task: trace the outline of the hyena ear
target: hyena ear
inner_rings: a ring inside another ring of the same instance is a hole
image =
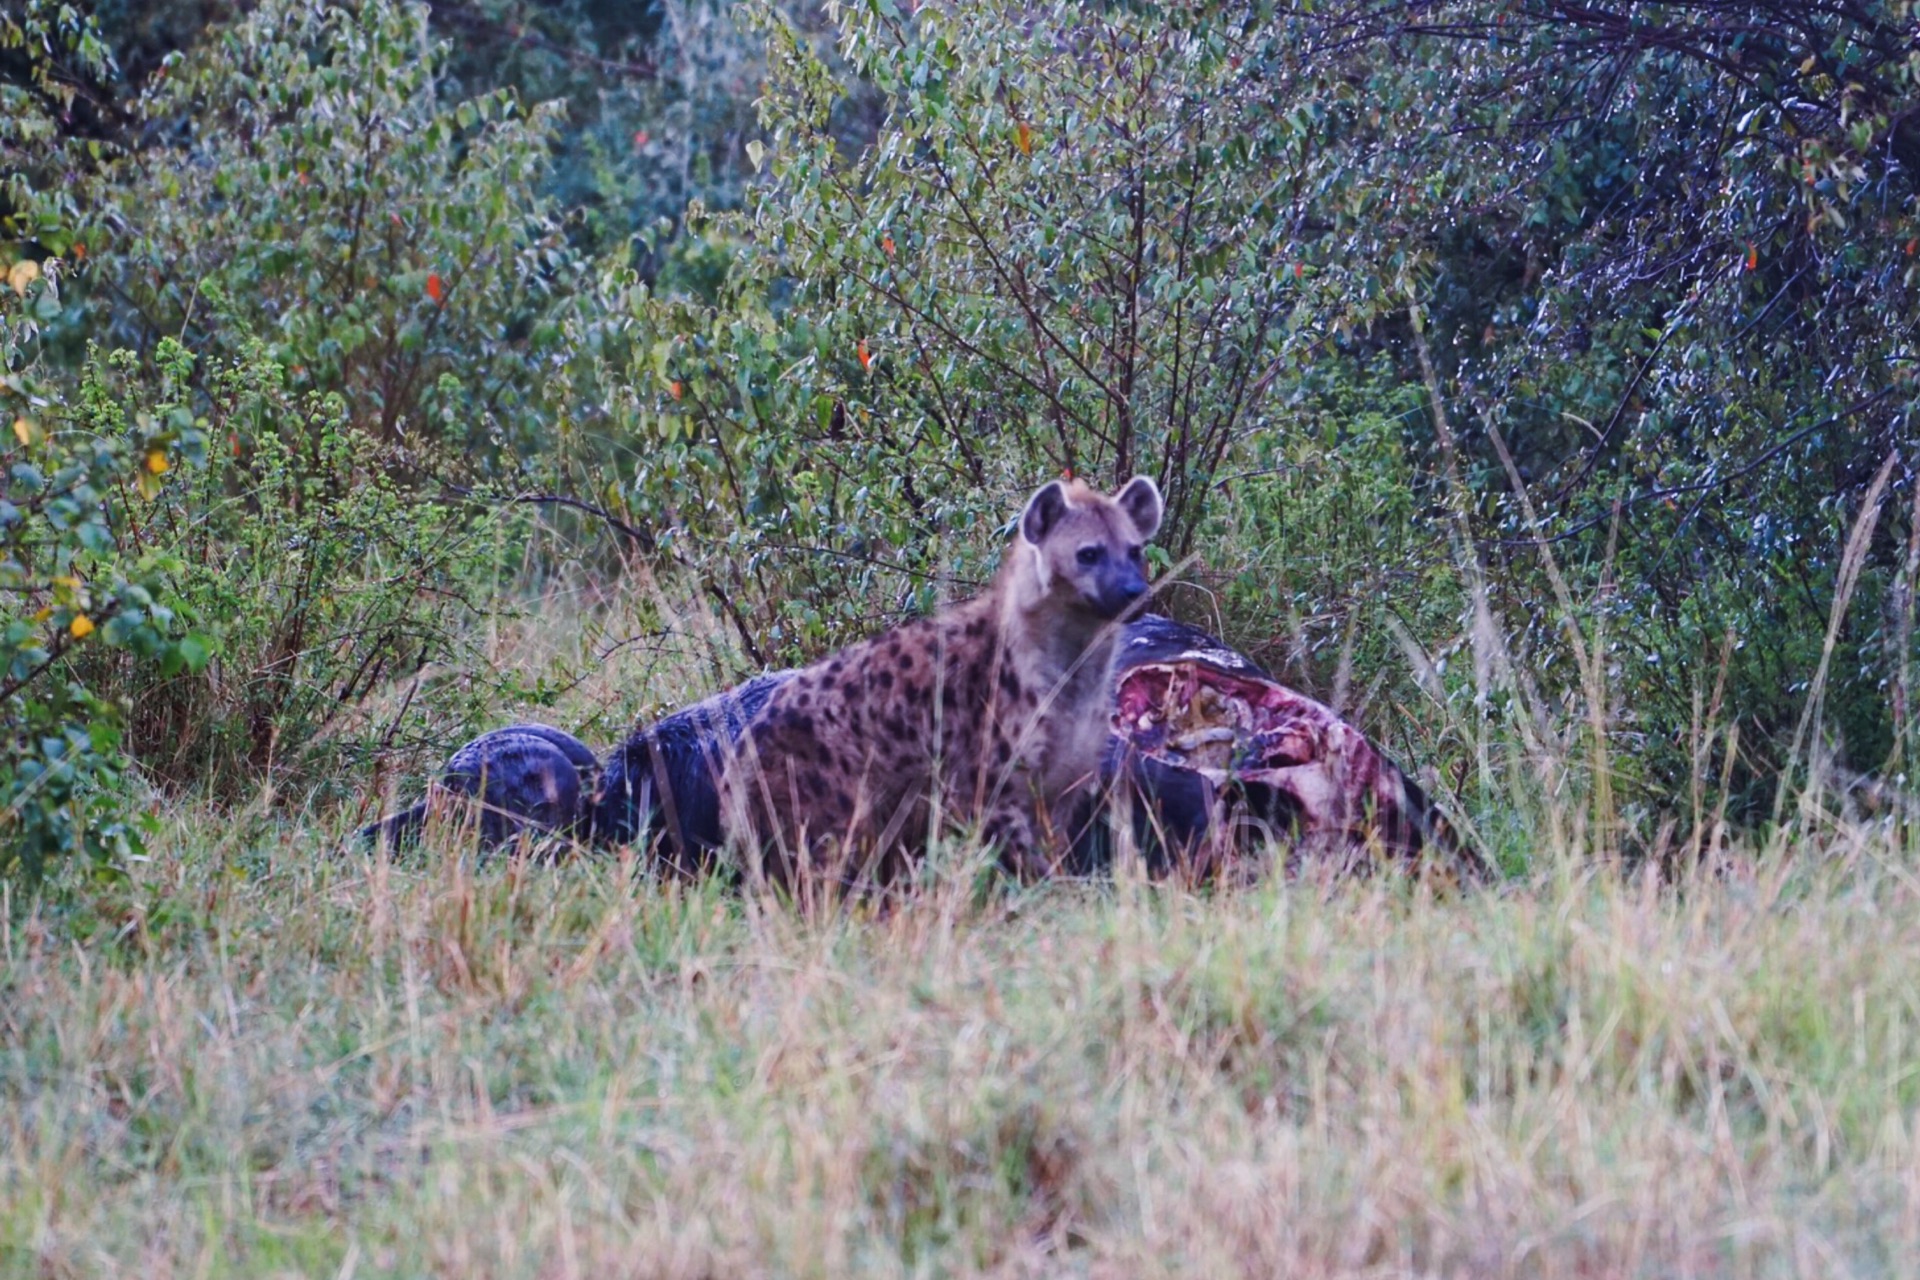
[[[1145,475],[1137,475],[1115,495],[1116,504],[1131,518],[1142,540],[1151,540],[1160,525],[1164,510],[1163,499],[1154,481]]]
[[[1020,530],[1026,541],[1038,546],[1066,512],[1069,505],[1063,485],[1058,481],[1053,481],[1039,489],[1031,498],[1020,520]]]

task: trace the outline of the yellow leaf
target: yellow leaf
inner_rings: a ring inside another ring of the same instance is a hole
[[[37,426],[23,416],[16,418],[13,424],[13,432],[21,445],[31,445],[38,437]]]
[[[1022,121],[1017,124],[1016,137],[1017,144],[1022,153],[1026,155],[1031,155],[1032,147],[1032,131],[1026,122]]]
[[[36,624],[44,622],[52,615],[53,611],[50,605],[39,610],[31,617],[31,621]]]
[[[75,639],[82,639],[91,633],[95,628],[94,623],[83,614],[75,616],[70,623],[69,630]]]
[[[146,459],[146,465],[148,470],[155,475],[164,474],[169,468],[169,461],[165,452],[160,449],[153,449],[148,452]]]
[[[41,276],[40,264],[30,259],[21,259],[13,264],[8,274],[8,283],[19,295],[24,296],[30,284]]]

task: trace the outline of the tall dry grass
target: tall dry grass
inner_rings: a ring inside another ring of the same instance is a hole
[[[1450,692],[1428,667],[1432,715],[1475,752],[1483,807],[1463,817],[1514,874],[1497,886],[1446,894],[1411,876],[1335,882],[1313,875],[1203,891],[1138,881],[983,887],[979,850],[953,849],[923,891],[879,914],[854,902],[807,912],[721,886],[662,880],[628,856],[466,858],[445,829],[400,863],[337,851],[364,803],[308,812],[168,810],[152,857],[122,880],[0,906],[0,1273],[29,1275],[882,1276],[1808,1276],[1913,1274],[1920,1244],[1920,850],[1898,807],[1878,819],[1853,813],[1817,770],[1765,841],[1696,820],[1659,858],[1630,863],[1604,784],[1612,752],[1604,669],[1580,667],[1594,706],[1547,707],[1483,601],[1467,636],[1480,685]],[[549,599],[492,638],[498,662],[590,669],[547,716],[604,744],[619,726],[723,682],[726,637],[644,585],[633,594]],[[1710,672],[1703,673],[1699,743],[1730,733]],[[1600,647],[1566,594],[1568,645]],[[608,645],[652,656],[607,663]]]
[[[1677,885],[1598,869],[1574,850],[1551,850],[1525,882],[1447,897],[1399,877],[1198,893],[1133,881],[981,894],[962,872],[880,917],[854,909],[811,917],[712,886],[655,881],[629,860],[469,862],[443,846],[406,865],[329,858],[321,834],[290,831],[237,859],[208,857],[199,816],[182,812],[156,861],[65,913],[11,910],[0,930],[0,1271],[40,1275],[1699,1275],[1906,1275],[1920,1253],[1920,859],[1892,827],[1849,826],[1726,859]]]

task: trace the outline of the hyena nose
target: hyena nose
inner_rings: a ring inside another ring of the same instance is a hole
[[[1147,593],[1148,585],[1143,575],[1139,571],[1129,567],[1125,572],[1111,580],[1106,591],[1103,611],[1108,618],[1116,617]]]

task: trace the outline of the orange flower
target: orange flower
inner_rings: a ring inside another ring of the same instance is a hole
[[[872,361],[872,357],[867,343],[863,340],[857,345],[857,356],[864,370],[869,370]]]
[[[435,272],[428,275],[426,283],[426,291],[431,299],[437,304],[443,304],[446,293],[446,287],[440,275]]]

